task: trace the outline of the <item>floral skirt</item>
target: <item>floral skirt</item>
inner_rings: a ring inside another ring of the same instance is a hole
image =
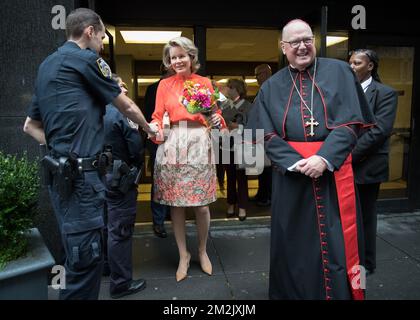
[[[167,140],[159,146],[157,150],[154,171],[154,191],[153,200],[159,203],[176,207],[187,207],[204,206],[216,201],[216,171],[214,161],[214,156],[209,132],[207,128],[198,123],[190,122],[182,122],[178,125],[173,125],[170,130]]]

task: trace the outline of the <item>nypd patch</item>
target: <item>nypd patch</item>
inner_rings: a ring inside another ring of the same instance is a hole
[[[110,68],[108,64],[106,63],[104,59],[100,58],[96,61],[100,71],[101,71],[102,75],[106,78],[110,78],[112,77],[112,73]]]

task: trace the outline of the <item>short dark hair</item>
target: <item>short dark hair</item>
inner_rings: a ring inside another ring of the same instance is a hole
[[[378,72],[379,64],[379,58],[377,54],[374,50],[368,49],[357,49],[350,52],[350,56],[354,54],[356,55],[358,54],[362,54],[366,55],[369,60],[369,62],[372,62],[374,66],[371,72],[372,78],[378,82],[381,82]]]
[[[66,20],[66,34],[68,39],[73,38],[77,39],[81,37],[85,28],[90,26],[94,26],[93,27],[96,32],[103,30],[103,23],[100,16],[92,10],[87,8],[79,8],[72,11],[68,16]]]
[[[228,79],[226,86],[230,88],[236,89],[241,99],[245,99],[247,94],[247,91],[246,84],[243,80],[230,78],[232,79]]]

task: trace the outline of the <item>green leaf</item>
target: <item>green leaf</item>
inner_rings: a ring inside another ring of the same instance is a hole
[[[0,266],[5,264],[9,261],[16,259],[25,254],[27,246],[25,237],[24,236],[26,231],[33,226],[33,222],[37,211],[37,207],[39,188],[39,167],[37,161],[30,161],[27,157],[26,153],[21,157],[5,154],[0,151]]]

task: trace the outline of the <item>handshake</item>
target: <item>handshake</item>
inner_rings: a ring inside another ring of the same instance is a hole
[[[158,141],[165,141],[169,134],[170,126],[170,122],[169,115],[166,111],[165,113],[162,120],[162,130],[159,129],[159,125],[156,123],[152,123],[148,124],[150,129],[153,131],[153,135],[148,133],[148,138],[156,137],[157,142]]]
[[[164,141],[164,133],[163,131],[159,129],[159,125],[156,123],[149,123],[148,125],[151,132],[145,130],[148,134],[148,139],[156,137],[156,141]]]
[[[148,123],[146,127],[143,128],[144,131],[148,134],[148,138],[152,138],[159,135],[159,128],[157,124],[155,123]]]
[[[150,124],[146,122],[146,126],[141,128],[148,134],[148,138],[151,138],[157,136],[159,132],[159,130],[156,124],[154,123]],[[128,123],[131,128],[134,129],[138,130],[139,129],[139,125],[133,121],[128,118],[127,119]]]

